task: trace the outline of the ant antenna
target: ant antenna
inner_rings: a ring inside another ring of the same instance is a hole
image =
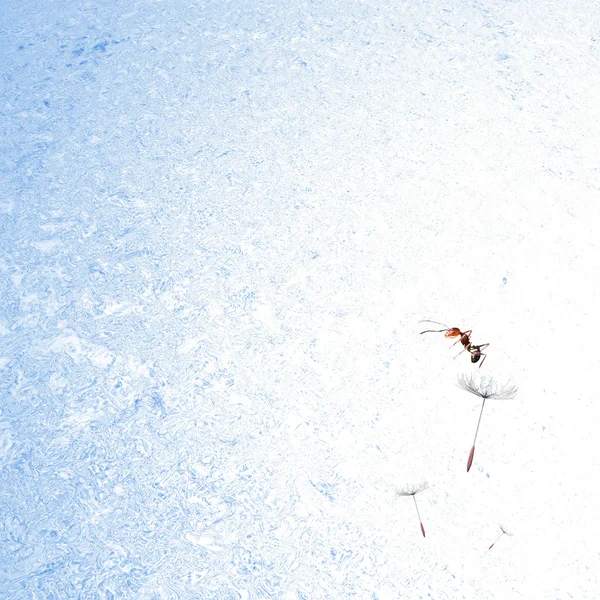
[[[443,323],[431,320],[422,320],[418,322],[427,322],[436,324],[441,325],[446,328],[444,329],[446,330],[450,329],[444,324]]]

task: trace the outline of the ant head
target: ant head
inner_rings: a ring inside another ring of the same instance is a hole
[[[454,327],[449,329],[448,329],[446,333],[445,332],[445,337],[450,338],[461,336],[462,333],[459,328]]]

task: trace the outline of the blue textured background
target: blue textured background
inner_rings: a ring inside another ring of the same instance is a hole
[[[600,463],[597,435],[598,246],[600,125],[598,11],[591,2],[306,2],[2,1],[1,17],[0,345],[0,599],[211,599],[596,598],[599,519],[593,481]],[[464,470],[480,406],[455,387],[456,374],[472,368],[465,356],[454,361],[442,335],[418,336],[422,317],[473,330],[474,342],[491,342],[483,372],[520,385],[518,400],[486,407],[472,472]],[[428,538],[422,539],[411,499],[395,497],[394,488],[425,479],[431,487],[417,497]],[[515,533],[488,551],[500,521]]]

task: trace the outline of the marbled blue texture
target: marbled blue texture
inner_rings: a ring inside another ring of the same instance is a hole
[[[519,524],[533,513],[538,532],[546,526],[539,500],[546,490],[537,478],[549,455],[561,457],[552,427],[540,438],[538,425],[509,406],[488,417],[505,420],[478,451],[472,489],[460,479],[474,414],[470,405],[438,400],[454,379],[443,367],[448,349],[434,350],[416,335],[418,318],[437,316],[427,305],[459,307],[469,283],[469,308],[522,306],[519,288],[532,270],[506,249],[532,236],[527,206],[514,210],[502,185],[514,178],[516,190],[534,171],[543,189],[597,189],[597,177],[581,159],[588,147],[577,142],[581,120],[569,120],[570,110],[584,111],[587,136],[598,132],[584,74],[598,63],[597,42],[578,33],[587,17],[529,8],[526,3],[475,2],[465,6],[402,2],[310,3],[130,1],[72,3],[5,0],[1,9],[0,368],[0,597],[8,599],[187,599],[504,598],[519,588],[563,597],[575,585],[568,579],[577,556],[579,596],[594,587],[585,543],[569,538],[566,555],[554,554],[550,544],[539,563],[529,562],[529,529],[485,555],[502,511]],[[426,476],[434,483],[419,499],[428,537],[423,541],[410,503],[395,497],[393,487]],[[540,459],[523,460],[516,428],[523,430]],[[495,202],[481,208],[477,187],[488,183]],[[561,258],[568,273],[571,258],[587,253],[577,247]],[[557,457],[547,463],[552,474],[568,471]],[[562,200],[554,199],[548,212],[563,215]],[[498,291],[498,280],[508,271],[512,282]],[[440,372],[447,378],[429,387],[427,379]]]

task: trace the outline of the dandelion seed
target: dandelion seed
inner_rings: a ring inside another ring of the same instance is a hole
[[[456,578],[455,575],[448,570],[448,566],[446,565],[443,570],[448,572],[453,578]]]
[[[517,386],[509,382],[501,386],[492,377],[482,377],[477,382],[473,375],[460,375],[458,381],[458,386],[462,389],[472,394],[482,398],[482,404],[472,447],[469,454],[467,465],[467,472],[469,472],[473,462],[475,449],[475,445],[480,425],[484,407],[487,399],[508,400],[515,398],[518,390]]]
[[[506,535],[510,537],[510,536],[514,535],[506,529],[503,525],[499,525],[501,532],[502,532],[498,538],[492,543],[488,549],[489,550],[491,550],[494,545],[500,540],[502,536]]]
[[[396,488],[396,495],[400,497],[412,496],[413,498],[419,521],[421,531],[424,538],[425,536],[425,531],[420,515],[416,499],[416,495],[421,492],[427,489],[428,485],[427,481],[423,480],[420,484],[411,486],[406,486],[402,488]]]

